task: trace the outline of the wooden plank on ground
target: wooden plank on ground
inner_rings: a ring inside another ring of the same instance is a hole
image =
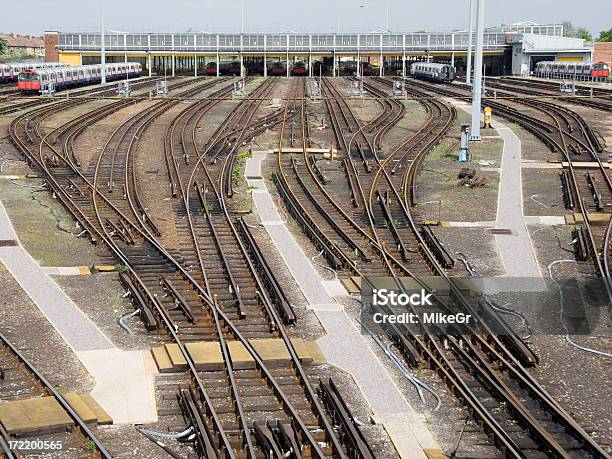
[[[19,400],[4,402],[0,403],[0,421],[9,434],[23,436],[61,432],[75,424],[72,419],[66,412],[55,398],[51,396],[23,400]]]
[[[90,394],[80,394],[80,396],[83,401],[93,412],[96,415],[98,424],[101,425],[108,425],[113,424],[113,420],[109,414],[104,410]]]

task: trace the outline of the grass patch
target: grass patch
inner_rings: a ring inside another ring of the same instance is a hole
[[[242,177],[246,162],[248,158],[252,157],[252,152],[249,150],[239,153],[234,165],[232,172],[232,181],[235,186],[238,183]]]

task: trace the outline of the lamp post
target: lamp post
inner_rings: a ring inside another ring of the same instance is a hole
[[[469,24],[468,27],[468,44],[466,70],[466,84],[470,85],[471,77],[472,55],[472,36],[473,26],[474,8],[476,0],[470,0]]]
[[[481,140],[480,132],[481,114],[480,110],[481,106],[482,90],[483,59],[484,31],[484,16],[485,0],[477,0],[477,19],[476,50],[474,68],[474,79],[472,87],[472,104],[471,117],[470,140],[477,141]]]
[[[104,0],[100,0],[100,11],[101,33],[101,84],[104,85],[106,84],[105,63],[105,44],[104,21]]]
[[[390,0],[386,0],[386,12],[385,31],[388,32],[389,32],[389,6]]]
[[[241,34],[244,34],[244,0],[242,0],[241,5]]]

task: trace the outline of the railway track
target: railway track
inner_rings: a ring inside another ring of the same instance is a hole
[[[601,91],[594,90],[593,96],[587,90],[581,89],[577,89],[576,95],[581,97],[574,97],[567,95],[560,94],[559,85],[555,87],[539,82],[520,80],[516,80],[508,78],[489,78],[487,81],[487,88],[498,89],[506,92],[510,92],[513,96],[517,94],[525,94],[533,96],[549,96],[560,101],[566,101],[576,105],[580,105],[608,112],[612,111],[612,95],[606,91]]]
[[[336,136],[346,172],[333,177],[308,151],[309,135],[308,109],[302,82],[293,84],[294,103],[258,118],[260,103],[275,90],[271,81],[258,88],[252,99],[242,100],[204,146],[199,146],[195,134],[199,121],[218,105],[218,97],[195,102],[180,113],[167,132],[165,149],[169,195],[176,196],[176,217],[188,219],[181,231],[182,252],[172,255],[164,247],[162,238],[138,201],[138,182],[133,168],[135,141],[171,101],[154,104],[120,126],[98,158],[93,175],[87,177],[80,171],[68,139],[81,132],[79,122],[68,126],[64,135],[43,133],[39,123],[62,107],[44,107],[11,123],[11,138],[34,165],[46,174],[50,187],[94,239],[105,243],[129,270],[121,276],[146,327],[163,332],[177,345],[187,368],[189,383],[176,395],[195,437],[195,447],[201,457],[257,457],[260,453],[298,457],[374,457],[331,382],[320,381],[318,395],[313,388],[318,378],[299,359],[284,324],[293,321],[274,292],[281,289],[268,274],[247,226],[232,210],[232,168],[240,145],[272,126],[280,127],[277,182],[285,201],[305,217],[301,224],[309,235],[345,272],[411,276],[428,290],[432,290],[420,276],[427,271],[441,277],[466,311],[470,310],[411,215],[413,184],[421,159],[444,134],[453,120],[453,111],[439,101],[426,102],[431,115],[421,130],[388,153],[382,152],[383,136],[403,114],[402,108],[379,89],[386,80],[376,80],[368,89],[380,97],[381,114],[362,124],[328,81],[325,87],[335,102],[327,105],[330,118],[336,116]],[[440,335],[434,328],[423,334],[395,325],[388,333],[409,364],[425,363],[437,371],[503,453],[511,457],[609,457],[530,376],[523,365],[535,363],[536,357],[512,334],[504,339],[485,333]],[[187,347],[194,341],[219,343],[224,369],[198,369]],[[282,340],[291,357],[282,364],[270,366],[259,357],[252,342],[265,337]],[[360,220],[343,212],[346,195],[326,192],[330,179],[343,180],[356,202]],[[251,357],[248,368],[233,365],[231,343],[240,343]],[[402,232],[387,223],[400,218],[407,224]],[[348,247],[348,240],[360,240],[363,253]],[[435,297],[441,310],[451,307],[441,298]],[[302,153],[283,153],[298,144]],[[81,121],[91,124],[101,112]],[[417,276],[410,271],[413,265],[423,270]],[[342,251],[332,240],[347,242]],[[361,270],[370,263],[372,271]],[[310,182],[298,183],[305,176]]]
[[[62,427],[56,427],[45,429],[38,429],[34,443],[44,445],[44,442],[56,444],[55,449],[79,451],[79,457],[93,457],[110,458],[111,456],[87,425],[65,399],[28,360],[6,337],[0,334],[0,401],[11,402],[22,400],[40,400],[44,397],[51,398],[57,402],[66,416],[66,425]],[[11,436],[0,423],[0,453],[10,459],[24,457],[16,446],[21,436]],[[39,447],[35,446],[31,450],[49,449],[43,446]],[[88,453],[85,448],[88,443],[96,448],[88,447],[89,451],[96,451]]]
[[[544,80],[530,79],[518,77],[503,77],[502,80],[507,80],[513,82],[528,83],[536,87],[553,90],[556,89],[558,90],[561,80],[557,81],[558,82]],[[578,81],[576,85],[577,95],[590,95],[590,90],[593,89],[593,95],[600,97],[612,97],[612,89],[597,87],[591,87],[586,85],[582,85]]]
[[[601,276],[610,298],[612,299],[612,286],[608,269],[610,252],[608,245],[610,239],[608,236],[612,230],[610,223],[606,222],[605,231],[601,231],[599,218],[608,216],[612,211],[610,207],[611,183],[608,170],[604,165],[599,154],[604,149],[599,139],[581,116],[569,109],[549,102],[535,100],[513,101],[526,107],[527,110],[518,109],[511,104],[487,98],[482,101],[504,117],[519,124],[539,138],[554,152],[558,152],[567,166],[561,174],[561,179],[566,207],[581,216],[582,222],[578,222],[577,242],[575,249],[578,260],[591,262],[597,274]],[[467,97],[466,93],[452,89],[411,80],[411,84],[446,96],[463,98]]]
[[[494,444],[508,457],[570,457],[577,453],[589,457],[607,457],[605,452],[571,418],[529,374],[517,356],[532,365],[537,360],[520,341],[506,340],[508,347],[492,334],[441,334],[433,328],[418,334],[404,326],[394,326],[386,330],[407,361],[413,365],[425,363],[440,375],[478,421],[484,432],[492,436]],[[450,110],[439,105],[430,108],[434,112],[426,124],[432,130],[422,130],[425,141],[420,144],[418,134],[411,140],[415,143],[398,147],[382,161],[378,157],[376,148],[371,149],[372,156],[377,160],[374,179],[363,178],[368,172],[357,174],[357,188],[363,187],[379,199],[364,200],[370,212],[377,217],[372,211],[380,199],[388,199],[388,194],[378,192],[382,182],[391,190],[393,201],[403,202],[402,211],[405,218],[412,219],[410,211],[412,186],[420,160],[436,141],[436,129],[441,137],[454,117],[444,118],[441,114]],[[276,180],[287,195],[285,201],[289,203],[305,199],[297,193],[291,193],[292,188],[299,189],[289,181],[303,175],[298,171],[293,177],[284,171],[296,163],[296,159],[281,159],[279,154],[278,168],[283,177]],[[449,290],[455,288],[422,238],[417,237],[416,225],[413,220],[413,234],[420,243],[420,252],[428,258],[428,264],[436,269],[434,273],[449,281]],[[394,179],[390,172],[392,160],[404,154],[405,167],[402,179]],[[316,219],[313,209],[310,214],[316,235],[324,234],[326,226],[316,225],[326,217]],[[403,273],[384,255],[387,271],[396,278]],[[350,115],[343,108],[336,118],[350,121]],[[381,97],[385,96],[371,84],[367,89]],[[304,124],[306,110],[302,101],[300,118]],[[281,136],[278,147],[282,152],[283,140]],[[326,243],[323,239],[314,237],[315,242]],[[450,307],[440,302],[441,310]],[[350,132],[361,130],[359,126],[355,126]],[[303,143],[305,152],[308,141],[304,138]],[[374,235],[378,228],[374,226],[370,229]],[[365,164],[367,160],[360,156],[359,161]],[[389,116],[387,123],[391,124],[394,117]],[[336,92],[335,102],[342,99]],[[308,131],[304,126],[302,132],[305,137]],[[320,196],[308,196],[313,201]],[[414,280],[423,282],[417,275]],[[454,292],[460,298],[462,294]]]
[[[226,359],[229,381],[217,372],[203,372],[202,377],[214,388],[224,395],[213,400],[213,404],[224,405],[229,395],[239,409],[235,418],[229,419],[245,437],[246,449],[250,456],[255,455],[247,421],[255,424],[255,440],[263,450],[276,453],[288,450],[278,436],[283,430],[292,438],[300,438],[302,455],[343,457],[344,451],[309,378],[284,328],[283,322],[296,320],[287,305],[282,308],[282,298],[269,299],[266,286],[274,285],[270,290],[273,294],[281,290],[273,278],[264,279],[263,260],[258,256],[252,262],[248,253],[257,253],[258,249],[249,234],[249,229],[241,219],[235,219],[226,198],[233,194],[231,183],[231,166],[237,147],[242,141],[256,135],[280,120],[281,110],[255,120],[254,116],[262,102],[273,90],[275,82],[269,79],[252,95],[259,100],[247,100],[235,108],[203,148],[199,149],[192,130],[192,142],[180,142],[182,149],[171,148],[173,156],[172,164],[183,163],[189,158],[195,163],[193,168],[172,167],[177,180],[179,193],[188,212],[189,231],[200,268],[198,275],[206,292],[214,299],[215,304],[235,325],[234,333],[222,333],[216,316],[211,325],[216,325],[217,334],[207,338],[221,343],[222,348],[227,355],[227,340],[238,338],[243,345],[249,346],[250,340],[281,338],[291,355],[291,365],[277,365],[272,369],[267,369],[263,362],[256,362],[263,374],[258,376],[252,370],[233,368],[230,358]],[[350,453],[363,457],[372,457],[357,431],[347,425],[342,428],[346,439],[345,446]],[[183,117],[188,125],[190,119],[196,121],[211,108],[208,103]],[[279,429],[273,428],[275,418]]]
[[[192,384],[178,393],[183,411],[196,432],[195,446],[202,457],[256,457],[256,450],[292,452],[294,456],[343,457],[347,454],[372,457],[333,386],[322,382],[321,397],[329,402],[324,409],[270,300],[246,252],[245,243],[234,237],[240,250],[231,255],[242,256],[259,288],[250,292],[254,305],[243,301],[244,310],[232,308],[237,295],[224,296],[207,282],[199,283],[182,266],[182,260],[172,257],[161,245],[148,219],[141,219],[141,209],[136,205],[137,183],[128,176],[133,158],[133,141],[156,115],[171,103],[162,102],[146,109],[118,129],[121,141],[105,148],[98,160],[91,180],[81,174],[67,151],[57,152],[38,128],[47,111],[38,121],[19,119],[12,124],[12,136],[23,152],[47,174],[49,182],[66,206],[96,239],[105,242],[131,271],[121,277],[132,293],[135,305],[148,329],[164,329],[178,346],[187,363]],[[222,194],[216,194],[219,208],[202,207],[211,223],[206,244],[215,246],[226,273],[237,272],[236,262],[222,255],[220,248],[233,251],[234,247],[224,245],[225,230],[240,225],[223,207]],[[259,328],[262,335],[281,338],[291,356],[285,363],[268,368],[246,336],[251,327]],[[219,343],[224,361],[225,372],[197,370],[185,343],[195,338]],[[245,100],[245,108],[236,115],[236,122],[245,124],[238,131],[240,137],[244,136],[247,126],[262,127],[261,119],[250,121],[257,106]],[[239,368],[233,368],[229,346],[237,343],[243,346],[252,361]],[[232,149],[213,154],[224,166],[217,170],[223,183],[227,183],[228,164],[233,153]],[[213,191],[216,183],[212,179],[210,192],[200,187],[184,192],[200,196]],[[192,158],[197,171],[204,159],[196,149]],[[227,135],[217,136],[222,146],[237,132],[233,127]],[[343,422],[333,426],[326,416],[333,416]],[[206,277],[210,267],[201,264],[201,276]],[[187,205],[189,215],[195,219],[195,210]],[[209,254],[197,246],[198,257]],[[246,287],[233,293],[249,294]],[[234,285],[230,280],[226,285],[231,293]],[[178,325],[183,318],[192,325]],[[131,212],[121,200],[128,201]],[[194,178],[189,185],[198,185]],[[125,177],[120,184],[117,177]],[[338,441],[342,433],[343,445]]]
[[[17,112],[23,110],[47,104],[60,103],[65,101],[60,96],[51,98],[44,96],[39,96],[34,98],[29,98],[19,103],[0,106],[0,115],[5,115]],[[69,95],[74,98],[89,96],[109,96],[114,94],[116,90],[116,86],[110,85],[106,89],[98,87],[94,88],[87,88],[70,91]],[[143,89],[152,84],[160,78],[154,77],[146,77],[130,83],[133,90]],[[19,96],[19,93],[16,89],[13,95]],[[8,94],[6,96],[9,101],[11,99]],[[17,96],[17,101],[21,98]]]

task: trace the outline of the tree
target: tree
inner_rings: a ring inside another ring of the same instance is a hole
[[[576,37],[579,38],[583,39],[587,41],[592,41],[593,39],[592,35],[587,29],[583,27],[579,27],[576,31]]]
[[[601,31],[598,38],[597,39],[598,42],[612,42],[612,26],[611,28],[607,30]]]
[[[571,21],[565,21],[562,23],[563,29],[563,35],[566,37],[574,37],[576,33],[576,30]]]
[[[580,38],[589,41],[593,40],[591,33],[584,27],[575,27],[571,21],[565,21],[562,23],[563,27],[563,33],[565,37],[576,38]]]
[[[6,39],[0,37],[0,55],[4,54],[7,52],[8,46]]]

